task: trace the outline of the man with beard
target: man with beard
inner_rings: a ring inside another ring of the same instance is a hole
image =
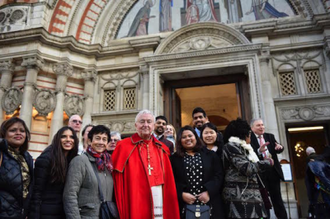
[[[174,147],[173,143],[165,138],[164,134],[167,124],[167,120],[165,116],[157,116],[154,130],[154,135],[158,140],[166,145],[170,150],[170,151],[172,155],[174,151]]]
[[[170,153],[169,149],[162,143],[153,136],[155,121],[154,115],[148,110],[142,110],[136,115],[135,122],[136,133],[129,138],[125,138],[119,142],[112,155],[113,161],[113,166],[114,188],[120,219],[138,219],[142,218],[147,219],[159,218],[168,219],[180,219],[176,187],[169,157]]]

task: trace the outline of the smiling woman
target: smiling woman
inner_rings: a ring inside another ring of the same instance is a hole
[[[39,218],[60,219],[65,217],[62,199],[63,199],[63,192],[66,179],[68,166],[72,159],[77,155],[79,142],[74,130],[70,127],[66,126],[60,129],[55,135],[50,146],[46,148],[40,156],[36,159],[35,166],[35,184],[32,197],[29,218],[33,218],[37,219]]]
[[[0,144],[0,218],[25,218],[28,211],[29,202],[32,191],[33,179],[33,161],[31,155],[27,152],[28,148],[28,144],[30,137],[30,133],[24,121],[17,117],[13,117],[2,123],[0,133]]]
[[[212,151],[206,149],[194,129],[189,126],[185,126],[179,130],[176,146],[178,150],[170,157],[176,184],[181,216],[181,218],[185,218],[185,214],[187,213],[187,209],[191,208],[191,205],[200,205],[204,208],[210,208],[211,218],[223,218],[224,216],[223,209],[221,205],[221,196],[220,190],[222,182],[222,170],[221,163],[218,156]]]
[[[70,164],[68,172],[68,178],[66,182],[63,196],[66,218],[99,218],[101,202],[100,196],[101,192],[103,196],[103,201],[107,202],[112,201],[113,191],[113,181],[111,173],[113,168],[110,154],[106,151],[106,147],[110,140],[110,130],[106,127],[102,125],[96,125],[88,133],[88,145],[86,152],[74,159]]]

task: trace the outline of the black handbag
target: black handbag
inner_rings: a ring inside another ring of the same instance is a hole
[[[210,217],[211,211],[209,206],[207,205],[186,205],[186,219],[210,219]]]
[[[94,172],[96,176],[98,183],[99,196],[101,201],[100,209],[100,213],[99,218],[102,219],[119,219],[119,215],[118,210],[116,204],[112,201],[105,201],[104,198],[103,194],[101,190],[100,180],[98,175],[97,172],[98,171],[96,166],[92,166],[94,167]]]

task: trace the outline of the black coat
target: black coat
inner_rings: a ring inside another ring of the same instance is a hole
[[[278,154],[283,152],[284,148],[284,147],[280,150],[275,150],[275,143],[277,143],[277,142],[273,134],[268,133],[264,133],[263,135],[265,142],[269,142],[271,144],[267,145],[267,147],[269,152],[272,156],[273,162],[274,160],[274,165],[273,167],[278,175],[278,177],[284,181],[284,178],[280,163],[279,162],[277,155]],[[258,154],[258,150],[260,146],[258,140],[256,136],[252,132],[251,137],[251,145],[258,156],[260,160],[264,160],[263,159],[262,155]]]
[[[3,158],[0,169],[0,219],[24,219],[28,213],[28,208],[33,186],[33,160],[30,154],[26,151],[23,155],[29,167],[30,175],[31,176],[30,180],[29,191],[28,195],[24,200],[23,195],[23,189],[21,169],[21,165],[12,155],[8,153],[8,146],[5,140],[1,139],[0,148],[0,152]]]
[[[43,152],[36,160],[34,173],[35,183],[33,191],[33,195],[31,201],[30,211],[29,218],[34,219],[65,219],[65,215],[62,201],[63,197],[64,183],[51,183],[51,174],[50,176],[51,168],[51,145],[43,151]]]
[[[221,204],[222,203],[220,189],[222,186],[223,178],[222,165],[219,158],[216,153],[205,148],[201,149],[201,156],[203,164],[203,181],[202,183],[204,187],[208,192],[210,197],[210,200],[208,204],[212,207],[212,218],[216,219],[220,218],[224,218],[224,210]],[[182,195],[183,192],[189,192],[187,174],[184,167],[184,159],[175,152],[170,158],[174,175],[178,197],[179,207],[181,214],[186,204],[183,200]]]

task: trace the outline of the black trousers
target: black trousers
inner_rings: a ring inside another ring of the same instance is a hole
[[[264,173],[260,175],[266,188],[268,191],[271,199],[275,214],[278,219],[286,219],[288,218],[286,210],[281,196],[280,179],[275,169],[273,167],[272,169],[267,171]],[[268,217],[266,218],[270,218],[270,210],[267,210],[267,213]]]

